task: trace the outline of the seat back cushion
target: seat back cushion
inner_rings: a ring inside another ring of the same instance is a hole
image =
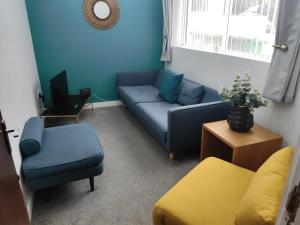
[[[161,78],[159,88],[159,96],[161,97],[166,101],[172,104],[175,103],[178,97],[181,83],[183,78],[183,74],[177,74],[174,72],[170,70],[165,70]]]
[[[279,209],[281,202],[282,197],[286,182],[289,172],[290,165],[292,161],[293,154],[293,150],[290,146],[273,154],[259,169],[256,173],[248,188],[239,205],[236,211],[235,220],[235,225],[273,225],[276,223],[276,219]]]
[[[180,73],[177,73],[171,70],[160,70],[158,73],[157,77],[155,81],[154,86],[159,89],[160,87],[160,85],[162,78],[165,74],[166,73],[171,73],[175,75],[180,75]]]
[[[211,102],[218,101],[222,100],[218,93],[218,91],[214,89],[210,88],[206,86],[204,88],[204,92],[203,97],[202,97],[200,102],[202,103],[206,103]]]
[[[42,142],[44,126],[44,123],[42,119],[37,117],[31,117],[25,124],[22,135],[19,145],[19,147],[23,155],[31,155],[36,153],[40,150]]]
[[[204,93],[204,86],[193,82],[188,80],[184,79],[181,84],[181,88],[177,102],[182,105],[190,105],[199,103]]]
[[[160,70],[154,84],[155,87],[159,89],[161,80],[163,75],[165,71],[166,70]]]

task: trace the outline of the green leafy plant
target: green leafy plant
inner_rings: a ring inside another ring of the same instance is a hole
[[[232,89],[228,89],[225,87],[221,87],[220,91],[219,92],[220,96],[226,101],[228,101],[232,103],[232,105],[237,106],[248,107],[253,114],[254,109],[257,108],[264,107],[268,105],[268,101],[264,100],[261,95],[259,91],[256,89],[252,90],[251,83],[251,79],[250,74],[246,73],[243,75],[238,75],[235,77]]]

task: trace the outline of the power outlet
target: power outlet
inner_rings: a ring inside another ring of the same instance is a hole
[[[36,95],[39,106],[39,110],[40,112],[44,110],[45,109],[44,102],[45,98],[44,95],[43,95],[41,90],[40,87],[37,87],[36,90]]]
[[[38,100],[43,101],[44,101],[44,97],[45,98],[41,91],[41,90],[38,86],[37,90],[36,95],[38,99]]]
[[[36,95],[39,101],[40,98],[41,92],[41,91],[39,87],[37,88],[36,89]]]
[[[91,90],[88,86],[87,88],[81,88],[80,91],[80,95],[83,96],[90,96],[91,94]]]

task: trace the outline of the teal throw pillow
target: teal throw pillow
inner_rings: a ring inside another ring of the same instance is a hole
[[[182,81],[183,77],[183,73],[179,75],[170,70],[166,70],[162,75],[160,80],[159,89],[159,96],[163,98],[166,101],[173,104],[174,103],[176,102],[179,94],[180,89],[180,85]]]

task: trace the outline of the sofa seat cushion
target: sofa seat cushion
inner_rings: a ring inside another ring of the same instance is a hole
[[[94,129],[89,123],[82,123],[81,124],[77,124],[60,127],[53,127],[44,129],[42,146],[39,152],[31,156],[24,159],[22,165],[22,171],[26,178],[38,178],[56,175],[68,172],[96,166],[102,163],[104,155]]]
[[[136,113],[138,114],[139,118],[141,118],[145,124],[145,126],[149,128],[155,132],[156,136],[158,136],[161,140],[165,140],[167,139],[168,127],[168,111],[173,108],[177,107],[181,107],[180,106],[179,104],[171,104],[167,102],[155,102],[153,103],[140,103],[136,105]]]
[[[160,97],[159,96],[159,90],[155,87],[150,85],[147,85],[143,86],[121,86],[118,88],[120,96],[129,104],[132,106],[133,106],[138,103],[154,102],[158,102],[165,101]]]
[[[244,169],[219,159],[215,158],[208,158],[202,162],[180,181],[155,204],[153,212],[153,219],[154,225],[234,225],[234,221],[235,211],[248,187],[254,175],[254,172]]]

